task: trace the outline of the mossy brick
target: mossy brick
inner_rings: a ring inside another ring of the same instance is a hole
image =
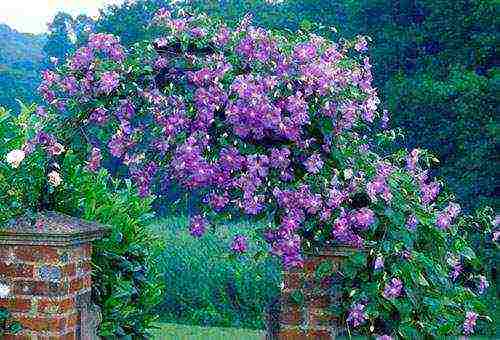
[[[95,334],[96,324],[89,321],[93,318],[90,314],[91,304],[91,258],[92,250],[91,241],[101,238],[107,230],[102,226],[56,213],[48,212],[31,217],[24,217],[14,221],[4,228],[0,238],[0,279],[7,282],[11,288],[10,297],[0,300],[0,306],[6,305],[13,313],[14,318],[22,324],[23,331],[11,339],[21,339],[25,336],[29,339],[84,339],[87,334]],[[87,314],[85,321],[80,315]],[[9,339],[10,334],[4,338]]]
[[[54,212],[45,212],[32,216],[24,216],[15,220],[3,226],[3,230],[0,236],[0,245],[19,245],[34,246],[56,247],[59,249],[66,247],[73,247],[72,251],[80,248],[82,256],[86,257],[90,257],[91,253],[91,241],[101,238],[106,232],[106,228],[99,224],[83,220],[66,215]]]
[[[30,298],[18,297],[9,297],[7,298],[0,298],[0,307],[8,309],[11,312],[27,312],[31,309],[32,303],[32,302]]]
[[[301,274],[301,273],[296,272],[290,273],[292,272],[285,272],[283,281],[284,283],[284,288],[285,290],[289,290],[298,289],[302,287],[303,282],[303,278]]]
[[[74,329],[73,329],[66,332],[56,339],[59,340],[77,340],[78,338]]]
[[[21,245],[16,247],[15,248],[15,256],[17,261],[26,262],[49,263],[56,263],[59,261],[58,248],[49,246],[33,245],[28,246],[26,245]]]
[[[37,268],[37,278],[43,281],[53,281],[58,282],[62,280],[63,278],[62,267],[57,265],[43,265]]]
[[[77,264],[75,263],[69,263],[62,266],[62,272],[65,278],[72,278],[76,276],[76,270]]]
[[[333,337],[330,332],[331,331],[325,330],[311,330],[307,332],[304,339],[325,340],[329,340],[333,339]]]
[[[76,266],[76,275],[79,276],[84,276],[90,273],[92,269],[92,266],[90,261],[80,261],[82,262],[78,262]]]
[[[76,328],[80,320],[80,314],[78,313],[73,313],[68,316],[67,315],[66,325],[66,329],[72,329]]]
[[[16,317],[18,321],[22,324],[23,328],[28,331],[43,332],[60,332],[65,330],[67,319],[66,317],[46,317],[38,316],[32,317],[21,315]]]
[[[42,297],[44,298],[40,298],[36,301],[37,305],[37,312],[41,314],[58,314],[65,313],[76,310],[76,303],[74,297],[56,298],[48,298]]]
[[[309,327],[317,329],[321,327],[330,327],[336,319],[333,315],[324,309],[320,308],[308,308],[307,313],[309,317]]]
[[[316,254],[307,254],[302,268],[286,269],[283,278],[284,280],[280,297],[281,306],[278,319],[279,329],[277,334],[269,324],[268,334],[273,334],[275,338],[284,340],[307,339],[334,339],[334,333],[341,329],[339,320],[329,313],[328,309],[337,299],[329,294],[328,289],[333,281],[342,261],[355,250],[344,247],[339,247]],[[316,272],[323,262],[328,262],[328,271],[319,277]],[[300,296],[300,302],[292,296]]]
[[[0,260],[0,277],[17,278],[34,278],[34,265],[25,263],[10,263],[8,264]]]
[[[277,336],[277,340],[307,340],[306,335],[307,334],[299,329],[281,329],[278,334]]]
[[[327,295],[313,295],[309,296],[306,296],[305,301],[306,305],[313,306],[319,308],[328,308],[331,304],[331,298]]]
[[[79,277],[75,278],[69,282],[69,293],[72,294],[76,293],[85,289],[87,289],[91,288],[92,281],[91,278],[90,274],[87,275],[83,277]]]
[[[282,310],[280,322],[285,325],[293,325],[297,326],[301,325],[304,321],[303,313],[302,312],[302,308],[297,306],[289,306],[287,307],[286,307]]]
[[[68,282],[61,282],[39,281],[33,281],[21,280],[19,281],[14,281],[13,284],[14,290],[13,288],[14,294],[26,296],[42,296],[49,297],[60,296],[64,296],[68,294],[69,288]]]
[[[32,340],[33,338],[29,335],[17,334],[15,335],[11,334],[6,334],[0,339],[5,340]]]
[[[90,290],[85,290],[79,292],[74,296],[75,302],[77,308],[81,308],[90,304],[92,299],[92,295]]]

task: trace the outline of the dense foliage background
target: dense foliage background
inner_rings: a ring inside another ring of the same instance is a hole
[[[496,47],[498,43],[498,21],[495,16],[496,5],[494,0],[421,1],[343,0],[327,1],[297,0],[279,1],[249,0],[203,1],[192,0],[177,3],[177,5],[187,4],[213,15],[221,16],[232,23],[247,13],[253,13],[256,24],[277,29],[293,29],[316,22],[326,27],[332,26],[331,35],[337,30],[347,37],[365,33],[373,38],[373,48],[370,52],[374,65],[375,84],[380,88],[382,100],[392,114],[394,125],[404,128],[406,139],[402,144],[410,148],[418,145],[436,152],[442,164],[434,174],[445,177],[465,208],[473,209],[488,203],[498,209],[498,165],[498,150],[495,88],[499,80]],[[59,13],[52,22],[47,37],[21,34],[10,29],[4,25],[0,27],[0,105],[17,110],[15,99],[32,100],[38,81],[37,73],[42,66],[50,65],[49,57],[57,57],[61,63],[68,54],[82,44],[90,31],[111,33],[121,37],[122,43],[127,46],[151,36],[153,30],[148,24],[154,12],[165,4],[165,0],[138,0],[103,8],[97,21],[83,15],[74,18],[65,13]]]
[[[16,101],[18,99],[28,103],[33,102],[37,97],[36,87],[39,85],[39,73],[42,68],[42,62],[44,57],[43,46],[46,37],[29,34],[20,33],[3,24],[0,24],[0,106],[8,108],[16,108],[19,113],[19,107]]]

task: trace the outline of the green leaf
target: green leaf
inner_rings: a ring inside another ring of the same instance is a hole
[[[362,267],[366,266],[367,260],[367,256],[364,252],[358,251],[357,250],[350,258],[350,262],[351,260],[353,264],[358,267]]]
[[[438,332],[439,335],[446,335],[450,333],[450,331],[454,328],[453,323],[449,322],[447,322],[439,327]]]
[[[10,318],[11,316],[11,315],[10,311],[5,308],[0,308],[0,320],[6,320]]]
[[[308,20],[305,19],[301,21],[300,25],[300,29],[306,31],[310,31],[314,25]]]
[[[315,271],[315,277],[320,280],[329,275],[333,272],[333,261],[331,260],[323,260],[318,266]]]
[[[305,299],[303,293],[299,290],[294,290],[290,295],[290,301],[295,304],[300,306],[303,305]]]
[[[9,326],[9,331],[14,334],[16,334],[23,330],[22,324],[20,322],[16,321],[14,322],[12,322]]]

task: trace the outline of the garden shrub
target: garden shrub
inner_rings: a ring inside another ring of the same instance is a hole
[[[498,167],[498,161],[496,156],[498,128],[495,118],[496,103],[495,84],[499,79],[498,71],[493,71],[489,77],[481,76],[472,71],[456,67],[443,77],[436,74],[432,68],[411,76],[396,75],[384,85],[387,95],[387,103],[390,110],[399,114],[394,117],[394,125],[404,128],[406,138],[402,142],[410,147],[423,146],[439,153],[441,165],[432,169],[435,174],[446,178],[448,184],[455,194],[465,202],[470,211],[488,205],[498,207],[498,198],[495,198],[496,184],[495,174]]]
[[[259,329],[264,329],[263,312],[270,301],[276,298],[279,293],[280,271],[275,259],[263,254],[261,258],[249,258],[245,257],[238,259],[227,256],[226,244],[234,235],[241,233],[249,238],[251,252],[258,253],[265,250],[265,244],[248,223],[235,223],[222,232],[207,235],[201,240],[194,239],[188,232],[188,217],[171,217],[158,220],[153,226],[152,231],[160,236],[168,246],[168,250],[163,254],[160,267],[165,273],[165,280],[168,284],[165,290],[164,301],[159,309],[162,321],[195,325]]]
[[[0,209],[0,226],[21,215],[33,215],[42,210],[54,210],[101,223],[110,227],[110,235],[95,244],[93,259],[93,300],[102,310],[101,335],[107,338],[125,337],[146,338],[157,317],[155,309],[162,299],[163,285],[162,274],[158,270],[158,256],[163,250],[161,242],[147,231],[146,227],[154,215],[151,206],[152,199],[142,199],[129,181],[125,183],[112,179],[105,170],[95,173],[85,168],[72,151],[66,148],[51,136],[41,131],[40,117],[33,113],[35,106],[24,106],[20,115],[15,116],[2,109],[0,113]],[[8,328],[17,329],[18,323],[9,321]],[[9,316],[8,311],[2,310],[2,315]]]
[[[13,320],[12,314],[11,313],[8,309],[1,307],[0,308],[0,336],[2,336],[6,333],[12,334],[16,334],[22,330],[22,325],[17,321]]]
[[[1,107],[0,108],[0,153],[1,157],[0,164],[0,226],[13,218],[27,211],[36,212],[44,203],[42,197],[43,190],[46,189],[45,185],[45,166],[47,162],[44,151],[38,148],[25,160],[26,153],[23,149],[27,140],[33,137],[34,133],[34,124],[36,124],[37,118],[31,115],[35,107],[29,107],[23,106],[22,112],[17,116]]]
[[[163,251],[164,246],[160,239],[152,234],[148,228],[154,216],[151,206],[152,199],[139,197],[129,181],[124,184],[117,180],[112,181],[107,171],[103,170],[95,174],[76,164],[74,155],[67,155],[64,163],[65,175],[65,184],[56,197],[56,209],[84,219],[100,222],[110,228],[110,234],[94,244],[93,261],[93,301],[101,308],[102,320],[98,333],[105,338],[113,339],[118,338],[147,339],[158,318],[156,308],[163,299],[164,285],[162,273],[159,269],[159,256]]]
[[[246,16],[234,30],[218,20],[181,10],[176,15],[162,8],[152,20],[163,31],[156,40],[125,49],[115,36],[104,34],[92,34],[88,43],[54,71],[45,71],[40,89],[47,105],[38,109],[46,129],[77,153],[79,162],[86,157],[90,171],[97,171],[101,166],[114,168],[113,175],[129,176],[137,187],[139,196],[146,198],[175,180],[188,190],[197,190],[203,199],[200,214],[190,217],[190,234],[202,238],[211,226],[225,226],[237,216],[246,216],[269,245],[270,252],[280,258],[286,267],[302,265],[303,251],[313,251],[339,245],[368,249],[350,258],[339,277],[332,278],[332,287],[342,290],[344,305],[333,311],[354,334],[386,335],[407,338],[417,335],[434,336],[472,333],[492,321],[479,297],[486,292],[489,284],[483,273],[483,267],[467,240],[466,219],[455,199],[440,180],[430,177],[428,168],[437,159],[422,149],[389,151],[395,140],[395,131],[387,130],[388,114],[378,108],[380,101],[373,85],[367,38],[359,35],[353,40],[330,41],[304,27],[296,34],[272,32],[251,25],[251,18]],[[229,247],[237,255],[248,251],[248,236],[235,235]],[[478,233],[489,235],[492,216],[480,217],[488,221]]]

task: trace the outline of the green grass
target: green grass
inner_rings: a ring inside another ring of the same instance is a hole
[[[160,269],[164,273],[165,283],[165,297],[163,302],[158,308],[161,322],[168,324],[185,324],[206,327],[224,327],[236,329],[248,329],[259,330],[264,328],[264,310],[266,305],[275,298],[279,291],[280,272],[275,258],[271,258],[267,253],[267,245],[257,234],[255,224],[248,221],[233,222],[226,225],[219,225],[215,231],[209,231],[202,237],[198,239],[189,234],[188,221],[185,216],[175,215],[158,220],[150,226],[155,235],[161,236],[166,245],[165,252],[159,261]],[[231,256],[229,246],[235,234],[243,234],[249,238],[249,252],[240,256]],[[256,256],[261,251],[261,256]]]
[[[242,340],[259,340],[264,339],[265,333],[261,331],[257,331],[244,329],[230,328],[207,328],[189,325],[169,324],[164,323],[159,325],[161,327],[155,333],[153,339],[162,340],[189,340],[193,339],[216,340],[231,340],[235,339]]]

